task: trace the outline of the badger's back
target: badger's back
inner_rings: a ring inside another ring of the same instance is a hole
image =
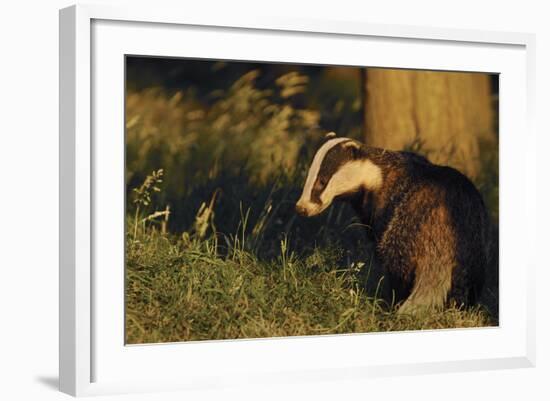
[[[395,165],[386,165],[387,186],[383,187],[379,196],[383,204],[377,206],[374,216],[377,240],[377,249],[380,259],[388,271],[398,299],[407,299],[406,304],[438,306],[450,300],[466,305],[474,303],[483,286],[487,257],[488,218],[483,201],[478,191],[468,178],[453,168],[435,165],[424,158],[410,153],[401,152]]]

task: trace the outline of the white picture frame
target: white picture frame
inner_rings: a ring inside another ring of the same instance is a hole
[[[186,15],[185,10],[79,5],[60,10],[60,390],[75,396],[127,392],[206,388],[232,385],[366,377],[535,366],[534,264],[535,202],[535,139],[531,114],[534,109],[534,35],[529,34],[369,24],[364,22],[303,20],[250,16],[226,18],[212,15]],[[105,222],[118,220],[122,204],[118,195],[114,195],[113,211],[107,210],[108,200],[100,195],[119,188],[122,194],[123,129],[108,139],[93,137],[98,127],[119,130],[123,111],[120,86],[122,55],[130,53],[275,61],[301,60],[320,64],[334,62],[352,65],[366,65],[364,59],[350,55],[348,44],[371,47],[378,58],[377,66],[498,72],[505,76],[501,93],[501,265],[501,325],[497,328],[399,333],[227,341],[207,341],[200,344],[175,344],[125,347],[120,327],[121,276],[120,245],[117,241],[118,229],[106,230]],[[200,46],[179,49],[168,38],[182,34],[200,38]],[[104,258],[115,258],[115,276],[109,278],[97,268],[106,264]],[[403,51],[386,54],[378,48],[382,40],[387,47],[400,46]],[[508,276],[507,263],[522,267],[518,277]],[[411,46],[427,57],[413,60],[406,47]],[[397,355],[385,355],[374,351],[390,345]],[[254,48],[255,34],[271,45]],[[423,358],[406,348],[434,348],[423,353]],[[223,40],[225,45],[214,54],[211,49],[216,40]],[[140,376],[131,366],[152,367]],[[431,46],[437,48],[439,61],[429,57]],[[291,41],[306,44],[306,48],[292,50]],[[113,314],[107,311],[106,302],[114,302]],[[454,350],[440,352],[449,341]],[[518,229],[525,234],[520,239],[513,236]],[[372,347],[368,353],[350,351]],[[520,142],[511,132],[522,132]],[[217,361],[214,369],[205,362]],[[322,53],[322,48],[333,50],[330,54]],[[474,344],[470,350],[460,344]],[[259,354],[266,363],[255,360]]]

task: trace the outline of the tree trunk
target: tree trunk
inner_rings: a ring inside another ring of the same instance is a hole
[[[364,94],[363,103],[365,141],[368,145],[395,150],[411,150],[425,154],[434,163],[450,165],[474,178],[480,171],[480,142],[485,141],[494,144],[496,140],[493,124],[493,112],[491,101],[490,76],[486,74],[383,69],[369,69],[363,73]]]

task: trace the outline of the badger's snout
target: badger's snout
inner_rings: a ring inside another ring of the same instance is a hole
[[[307,201],[300,199],[297,203],[295,207],[296,212],[300,215],[306,217],[310,217],[315,216],[321,213],[325,208],[320,205]]]
[[[299,215],[307,217],[308,215],[308,211],[307,207],[302,204],[303,203],[297,202],[295,208],[296,211]]]

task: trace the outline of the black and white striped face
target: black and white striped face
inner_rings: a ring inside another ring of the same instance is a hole
[[[336,197],[356,192],[363,189],[374,190],[382,185],[382,173],[379,167],[366,157],[361,150],[361,146],[357,141],[347,138],[333,138],[324,143],[315,155],[309,170],[302,194],[296,205],[296,209],[299,214],[306,216],[313,216],[319,214],[329,206]]]

